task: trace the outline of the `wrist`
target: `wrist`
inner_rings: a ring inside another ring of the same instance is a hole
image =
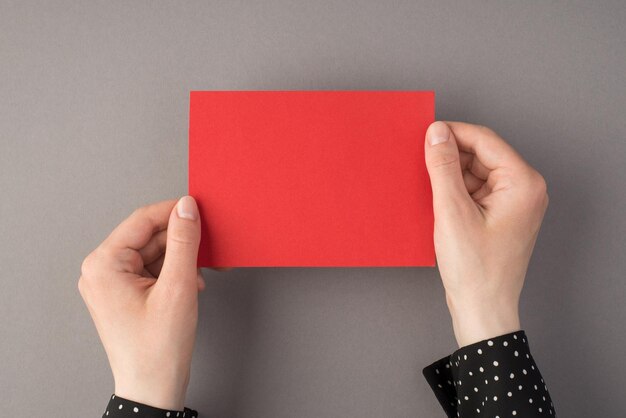
[[[455,335],[459,348],[481,341],[501,335],[521,330],[518,306],[518,301],[495,300],[489,301],[477,301],[457,300],[447,295],[446,297],[452,320]]]
[[[183,410],[185,401],[186,392],[189,380],[189,373],[167,378],[162,376],[149,378],[134,376],[123,376],[115,379],[115,394],[121,397],[157,408],[172,410]]]

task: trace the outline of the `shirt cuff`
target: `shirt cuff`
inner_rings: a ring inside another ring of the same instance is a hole
[[[538,416],[555,417],[554,408],[546,385],[531,354],[525,332],[520,330],[469,345],[456,350],[453,354],[437,361],[423,369],[423,374],[439,402],[449,417],[466,416],[521,416],[525,417]]]
[[[194,410],[185,407],[184,410],[170,410],[158,408],[147,405],[123,398],[113,394],[111,397],[105,412],[102,415],[103,418],[174,418],[198,418],[198,412]]]

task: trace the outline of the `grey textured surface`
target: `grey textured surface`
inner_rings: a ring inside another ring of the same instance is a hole
[[[438,118],[464,120],[491,126],[508,140],[547,177],[551,202],[528,274],[522,302],[522,321],[561,417],[624,417],[626,322],[625,245],[626,109],[626,7],[623,1],[504,2],[500,1],[270,1],[172,2],[0,2],[0,388],[3,416],[100,416],[114,387],[105,355],[76,287],[81,260],[136,206],[186,194],[188,91],[194,89],[436,89]],[[435,417],[443,415],[421,375],[421,368],[456,348],[436,269],[245,269],[222,274],[205,272],[209,288],[201,297],[201,318],[187,403],[208,417]]]

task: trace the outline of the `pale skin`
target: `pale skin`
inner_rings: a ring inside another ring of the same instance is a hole
[[[435,220],[434,241],[437,260],[456,339],[460,347],[520,329],[519,300],[530,258],[548,202],[545,180],[509,145],[489,128],[457,122],[435,122],[428,129],[424,143],[426,163],[432,184]],[[183,410],[188,383],[198,316],[198,292],[204,290],[205,284],[196,267],[201,222],[194,199],[187,196],[177,201],[166,201],[139,209],[117,227],[83,262],[78,287],[92,317],[108,357],[115,383],[115,392],[118,396],[164,409]]]

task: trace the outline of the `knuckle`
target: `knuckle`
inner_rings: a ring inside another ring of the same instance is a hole
[[[131,216],[136,217],[143,217],[147,211],[147,207],[143,206],[138,208],[137,208],[132,212]]]
[[[89,254],[83,261],[81,265],[81,280],[83,288],[86,285],[92,286],[98,279],[101,276],[104,263],[106,263],[107,258],[113,257],[107,247],[98,247]]]
[[[85,287],[86,285],[84,280],[84,276],[81,275],[78,280],[77,283],[77,287],[80,294],[84,297],[85,291]]]
[[[528,195],[536,201],[547,205],[547,183],[544,177],[540,173],[535,170],[531,168],[527,175],[525,183],[528,191]]]
[[[169,242],[179,246],[193,246],[198,245],[199,239],[199,232],[195,226],[189,225],[180,225],[172,231],[168,231],[168,240]]]
[[[545,179],[540,173],[536,172],[535,173],[535,179],[534,177],[535,188],[543,194],[547,194],[547,183]]]
[[[186,246],[191,244],[195,241],[189,235],[183,231],[178,231],[170,234],[169,239],[170,242],[175,244],[178,245]]]
[[[94,259],[97,263],[101,260],[108,261],[112,260],[116,258],[116,252],[113,247],[107,245],[105,246],[103,245],[95,250],[93,254]]]
[[[543,199],[547,194],[547,184],[545,179],[542,175],[537,172],[536,171],[534,177],[532,181],[532,185],[533,189],[537,195],[539,197]]]
[[[94,252],[92,252],[84,259],[81,265],[81,273],[83,276],[88,275],[93,271],[94,257]]]
[[[89,296],[93,289],[93,285],[94,281],[91,279],[89,279],[89,276],[81,275],[77,281],[77,285],[78,291],[84,301],[87,302]]]
[[[436,156],[431,159],[431,167],[435,169],[444,170],[448,170],[454,168],[456,166],[460,166],[459,156],[452,154],[448,153],[444,153]]]
[[[485,136],[500,136],[492,129],[484,125],[477,125],[477,129]]]

